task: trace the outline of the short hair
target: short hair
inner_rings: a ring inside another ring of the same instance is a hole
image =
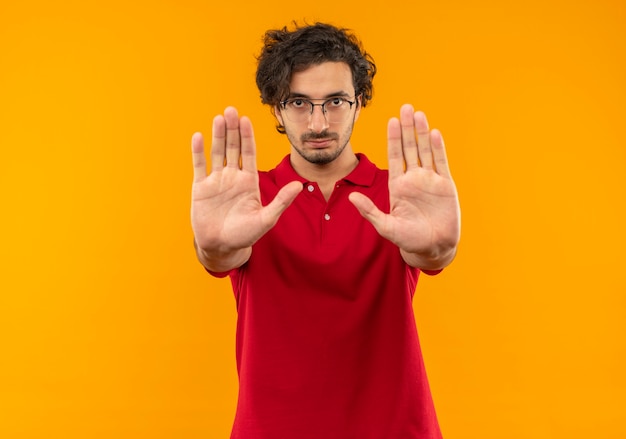
[[[262,103],[270,105],[272,113],[278,104],[289,96],[292,75],[313,66],[326,62],[344,62],[349,66],[356,95],[361,95],[361,104],[364,108],[373,96],[373,79],[376,73],[376,67],[373,59],[363,48],[358,38],[347,29],[339,28],[329,24],[318,22],[312,25],[301,26],[294,22],[294,28],[290,30],[286,26],[281,29],[268,30],[263,37],[264,45],[260,54],[257,58],[258,63],[256,75],[256,80]],[[277,128],[279,132],[284,133],[284,128],[280,124]]]

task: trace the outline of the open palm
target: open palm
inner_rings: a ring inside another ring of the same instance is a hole
[[[401,108],[400,119],[392,118],[388,126],[389,185],[390,201],[390,213],[386,214],[379,210],[369,198],[359,193],[352,193],[349,197],[364,217],[370,221],[381,235],[398,245],[407,263],[427,269],[443,268],[453,257],[460,235],[460,211],[456,187],[451,177],[442,137],[438,130],[430,131],[425,115],[421,112],[414,112],[410,105],[405,105]]]
[[[194,168],[194,180],[192,188],[191,221],[197,248],[206,254],[208,260],[221,261],[226,264],[207,268],[227,269],[245,262],[251,250],[251,246],[276,223],[280,215],[290,204],[302,188],[301,183],[293,182],[282,188],[274,199],[266,206],[261,205],[258,174],[256,164],[256,150],[251,121],[246,117],[239,118],[236,109],[229,107],[225,111],[223,116],[216,116],[213,122],[213,134],[211,152],[211,172],[208,176],[202,136],[197,132],[192,138],[192,149]]]

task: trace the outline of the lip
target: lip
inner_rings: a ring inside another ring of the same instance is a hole
[[[313,148],[320,149],[329,147],[332,143],[332,139],[318,139],[314,140],[308,140],[305,142]]]

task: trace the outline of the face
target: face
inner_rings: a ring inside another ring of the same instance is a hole
[[[292,147],[303,159],[312,164],[323,165],[333,162],[341,156],[349,142],[354,123],[359,116],[360,106],[358,101],[351,109],[344,121],[328,123],[320,105],[314,106],[313,113],[308,119],[302,122],[293,122],[284,114],[281,106],[276,107],[276,115],[279,121],[284,128]],[[352,82],[352,74],[348,65],[341,62],[326,62],[293,74],[290,86],[291,96],[306,99],[310,99],[316,104],[320,104],[331,97],[344,97],[351,101],[357,100]]]

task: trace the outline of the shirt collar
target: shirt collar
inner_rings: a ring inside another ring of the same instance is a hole
[[[375,179],[377,168],[363,153],[357,153],[356,155],[359,161],[357,167],[349,174],[343,180],[356,185],[368,187],[372,185]],[[303,183],[308,183],[309,181],[297,174],[293,168],[290,161],[290,155],[286,155],[282,160],[275,168],[276,177],[276,181],[281,187],[292,181],[299,181]]]

